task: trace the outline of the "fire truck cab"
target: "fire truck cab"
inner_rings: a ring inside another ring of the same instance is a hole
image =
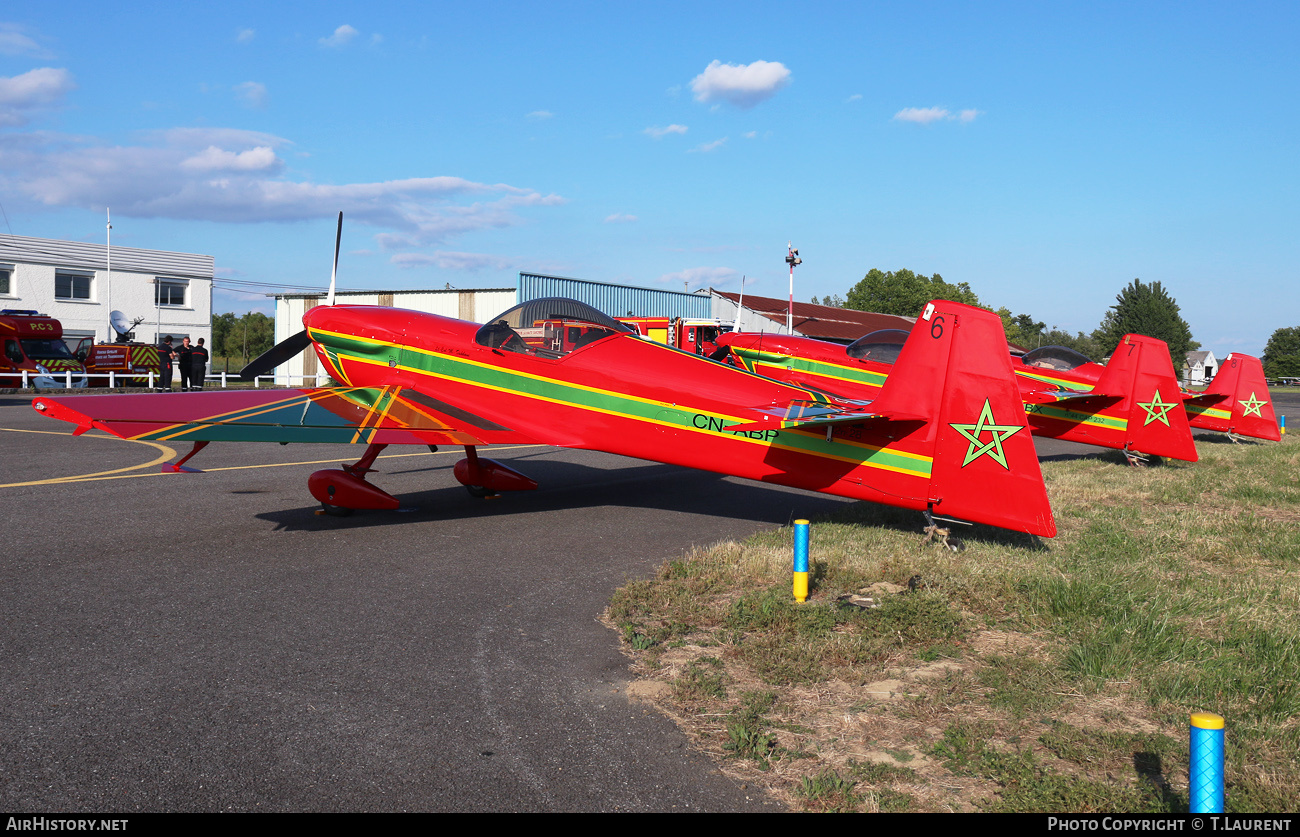
[[[71,386],[79,388],[88,385],[84,366],[69,350],[62,338],[64,329],[58,320],[33,310],[4,309],[0,313],[0,386],[23,387],[22,371],[28,372],[26,385],[41,389],[66,388],[69,383],[69,372]]]
[[[618,321],[632,327],[640,334],[652,340],[692,353],[709,356],[717,350],[716,340],[720,334],[731,330],[731,326],[714,319],[701,319],[674,317],[618,317]]]

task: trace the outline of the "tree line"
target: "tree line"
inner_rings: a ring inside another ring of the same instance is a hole
[[[929,277],[904,269],[888,272],[873,269],[842,298],[838,296],[811,300],[816,303],[851,309],[915,317],[928,301],[939,298],[992,310],[1000,316],[1010,342],[1028,349],[1049,345],[1066,346],[1098,363],[1114,351],[1125,333],[1139,333],[1167,342],[1175,370],[1182,370],[1188,352],[1199,348],[1175,300],[1159,282],[1145,283],[1136,278],[1116,295],[1116,304],[1109,308],[1096,329],[1089,333],[1050,329],[1027,313],[1015,314],[1007,307],[995,308],[982,302],[967,282],[949,283],[938,273]],[[1295,329],[1295,360],[1300,364],[1300,329]]]

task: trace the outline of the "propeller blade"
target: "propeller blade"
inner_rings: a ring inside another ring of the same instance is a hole
[[[312,341],[305,329],[295,334],[268,350],[245,366],[240,373],[241,380],[250,381],[260,375],[266,374],[294,357],[310,346]]]
[[[338,218],[336,236],[336,246],[327,303],[328,305],[333,306],[335,302],[335,285],[340,248],[343,217],[343,212],[339,211]]]

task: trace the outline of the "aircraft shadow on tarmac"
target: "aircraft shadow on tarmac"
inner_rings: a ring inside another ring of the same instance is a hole
[[[449,478],[438,476],[438,471],[451,471],[452,463],[426,468],[386,471],[375,479],[422,472],[444,485],[415,492],[395,493],[403,505],[398,511],[357,511],[344,518],[318,514],[319,506],[311,505],[262,513],[255,516],[275,524],[278,530],[312,530],[362,528],[405,524],[421,520],[453,520],[520,515],[586,508],[625,507],[631,512],[643,509],[710,515],[781,525],[796,517],[825,513],[850,504],[846,499],[760,484],[728,480],[724,475],[660,464],[648,464],[609,469],[544,458],[540,453],[524,470],[541,485],[536,491],[510,492],[493,499],[472,498],[460,483],[444,484]],[[913,514],[912,529],[920,526],[920,514]],[[530,457],[515,456],[511,464]]]

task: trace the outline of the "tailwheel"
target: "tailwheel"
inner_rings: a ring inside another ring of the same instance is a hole
[[[1127,464],[1132,467],[1142,467],[1148,464],[1149,456],[1129,449],[1121,449],[1126,458]]]
[[[939,525],[937,519],[949,523],[959,523],[965,525],[970,525],[966,522],[955,518],[935,518],[929,509],[923,512],[927,525],[922,529],[925,536],[920,545],[922,548],[926,543],[936,542],[952,552],[959,553],[964,551],[965,545],[961,539],[953,535],[951,526],[947,527]]]

